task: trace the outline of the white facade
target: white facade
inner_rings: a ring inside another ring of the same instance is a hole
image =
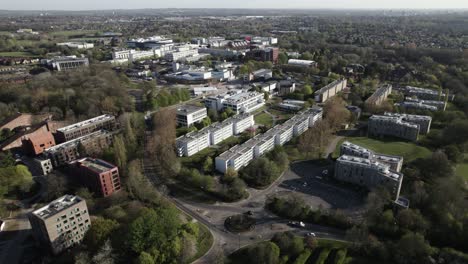
[[[90,43],[82,42],[65,42],[63,43],[57,43],[57,46],[66,46],[70,48],[83,49],[90,49],[94,48],[94,44]]]
[[[232,167],[234,170],[238,170],[243,167],[247,165],[254,157],[254,145],[246,144],[248,141],[241,145],[237,145],[227,151],[216,157],[215,162],[216,169],[222,173],[226,173],[228,167]]]
[[[254,138],[257,142],[256,145],[254,149],[254,157],[257,158],[270,151],[274,149],[275,145],[275,142],[276,134],[272,132],[265,132],[267,133],[258,136]]]
[[[198,131],[191,132],[184,136],[182,136],[176,139],[177,153],[180,156],[191,156],[212,145],[218,144],[224,140],[234,135],[238,135],[254,125],[254,119],[252,115],[246,115],[240,115],[227,119],[221,123],[215,123],[210,126]]]
[[[150,50],[145,50],[139,51],[131,49],[132,50],[126,50],[114,51],[112,52],[112,56],[113,60],[122,60],[126,59],[131,62],[143,59],[153,58],[156,56],[161,56],[161,51],[159,50],[154,49]]]
[[[33,160],[35,168],[39,170],[40,171],[42,175],[47,175],[53,171],[53,168],[52,163],[50,159],[44,159],[36,158]]]
[[[318,64],[314,61],[310,60],[290,59],[289,58],[288,63],[289,65],[300,66],[310,67],[311,66],[315,66]]]
[[[209,97],[205,99],[205,106],[211,109],[214,109],[218,111],[228,108],[230,108],[238,114],[241,113],[249,113],[261,107],[265,104],[264,99],[264,95],[261,93],[255,92],[237,91],[239,92],[234,91],[225,94]]]
[[[195,123],[202,121],[203,119],[207,117],[207,111],[205,107],[199,107],[191,105],[185,105],[178,108],[176,116],[178,125],[186,126],[188,127]]]

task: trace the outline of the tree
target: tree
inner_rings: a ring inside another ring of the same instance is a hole
[[[273,162],[263,157],[255,160],[250,164],[246,167],[242,169],[240,177],[246,181],[249,184],[255,187],[263,187],[268,185],[272,183],[276,179],[277,179],[281,172],[277,165]]]
[[[328,144],[332,134],[332,130],[328,122],[321,120],[316,123],[315,125],[300,136],[298,145],[298,149],[302,152],[306,154],[306,157],[311,157],[313,156],[318,158],[323,156],[323,151],[324,153],[325,148]]]
[[[107,219],[99,217],[92,221],[91,227],[86,234],[84,239],[84,243],[90,248],[96,248],[100,245],[104,244],[110,237],[114,230],[118,228],[119,224],[114,220]]]
[[[397,263],[410,264],[429,263],[428,258],[433,252],[431,246],[426,242],[424,238],[421,234],[413,233],[407,233],[399,240],[395,246],[394,256]]]
[[[81,252],[76,255],[75,256],[74,261],[75,259],[75,264],[87,264],[91,263],[91,260],[89,256],[86,252]]]
[[[176,237],[179,227],[181,226],[178,211],[171,207],[169,208],[159,208],[155,210],[151,209],[144,209],[142,213],[130,224],[128,235],[128,239],[130,247],[134,252],[139,253],[146,251],[154,247],[162,249],[170,240]]]
[[[126,185],[128,191],[132,196],[141,201],[148,202],[156,203],[159,199],[159,195],[157,192],[148,180],[143,174],[140,160],[134,160],[129,163],[128,168],[128,177],[125,185]]]
[[[141,252],[136,262],[136,264],[155,264],[155,261],[153,257],[148,253],[143,251],[144,252]]]
[[[66,187],[66,181],[64,177],[57,176],[57,175],[52,173],[45,176],[47,185],[46,199],[47,201],[51,201],[61,196],[65,193]]]
[[[204,162],[203,165],[203,171],[204,173],[208,173],[212,172],[213,168],[213,159],[211,157],[207,157]]]
[[[124,169],[126,168],[127,162],[127,153],[126,146],[123,139],[122,135],[119,135],[114,137],[113,150],[114,148],[114,159],[117,164],[116,165],[121,169],[119,170],[125,171]]]
[[[291,257],[297,257],[300,253],[304,251],[304,242],[302,238],[300,237],[295,236],[292,232],[286,232],[282,233],[278,233],[273,237],[271,241],[275,243],[280,249],[281,254],[283,255],[287,255]]]
[[[304,85],[304,87],[302,88],[302,92],[304,95],[308,95],[307,96],[312,94],[313,93],[312,88],[310,85]]]
[[[288,63],[288,57],[286,53],[282,52],[280,52],[278,56],[278,61],[280,65],[283,65]]]
[[[406,209],[404,210],[400,210],[397,215],[396,218],[399,225],[402,229],[420,233],[424,234],[429,227],[429,223],[417,209]]]
[[[345,123],[349,121],[351,117],[351,113],[346,109],[345,104],[345,103],[342,98],[335,96],[326,102],[324,109],[325,120],[327,121],[332,129],[336,131],[337,130]]]
[[[92,261],[95,264],[113,264],[114,262],[114,258],[113,249],[110,240],[106,240],[102,247],[99,250],[96,254],[96,255],[93,256]]]

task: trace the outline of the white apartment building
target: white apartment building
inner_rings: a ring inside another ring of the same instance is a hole
[[[292,139],[293,137],[301,134],[309,128],[310,119],[317,119],[317,116],[321,117],[322,113],[322,109],[309,109],[298,114],[283,124],[275,126],[263,134],[259,135],[240,145],[236,145],[216,158],[215,166],[218,171],[225,173],[228,167],[231,167],[236,170],[248,164],[252,159],[257,158],[267,152],[272,150],[277,145],[283,145]]]
[[[185,156],[189,157],[197,153],[210,146],[210,132],[206,127],[205,129],[198,131],[191,132],[183,136],[176,139],[176,143],[177,153],[179,157]]]
[[[230,118],[221,123],[215,123],[199,131],[195,131],[187,134],[176,139],[177,153],[180,156],[191,156],[212,145],[218,144],[224,140],[234,135],[238,135],[254,125],[254,119],[252,115],[245,114],[239,115]]]
[[[198,54],[198,49],[191,47],[193,46],[185,45],[187,46],[183,46],[175,47],[173,51],[168,51],[165,55],[165,59],[169,61],[178,61],[183,59],[187,57],[197,56],[199,53]]]
[[[176,115],[177,124],[182,126],[186,126],[188,127],[195,123],[202,121],[203,119],[207,117],[207,111],[205,107],[199,107],[191,105],[182,105],[184,106],[180,106],[177,110]]]
[[[120,50],[118,51],[116,50],[112,52],[112,56],[113,60],[117,61],[121,60],[125,60],[125,59],[131,62],[143,59],[154,58],[156,54],[159,57],[161,54],[160,50],[154,50],[156,49],[148,50],[143,50],[139,51],[131,49],[132,50]]]
[[[334,96],[345,88],[347,87],[347,79],[343,78],[338,80],[337,80],[325,86],[318,90],[314,93],[315,97],[315,101],[319,103],[323,103],[327,101],[329,99]]]

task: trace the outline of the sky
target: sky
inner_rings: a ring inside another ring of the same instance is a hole
[[[447,0],[443,1],[437,0],[324,0],[237,0],[233,1],[221,0],[177,0],[173,1],[167,0],[1,0],[0,9],[5,10],[91,10],[114,9],[130,9],[153,8],[291,8],[301,8],[317,9],[321,8],[346,9],[424,9],[439,9],[468,8],[468,0]]]

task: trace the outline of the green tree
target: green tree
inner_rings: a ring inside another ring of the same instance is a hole
[[[280,52],[278,56],[278,61],[280,65],[287,64],[288,62],[288,57],[286,53],[282,52]]]
[[[307,95],[311,95],[313,91],[312,92],[312,88],[311,86],[307,84],[308,85],[304,85],[303,89],[302,87],[302,92],[303,94],[309,96]]]
[[[144,252],[141,252],[136,262],[136,264],[155,264],[155,259],[154,261],[153,255],[152,257],[149,253],[142,251]]]
[[[211,157],[207,157],[204,162],[203,165],[203,172],[205,173],[209,173],[213,171],[213,159]]]
[[[394,255],[397,263],[406,264],[412,264],[429,263],[428,257],[432,255],[433,251],[430,245],[426,242],[424,238],[421,234],[413,233],[407,233],[399,240],[395,246],[395,250]]]
[[[121,171],[125,171],[125,170],[127,163],[127,153],[126,146],[123,139],[122,135],[119,135],[114,138],[113,148],[114,150],[114,159]]]
[[[108,240],[115,229],[116,230],[120,225],[114,220],[107,219],[99,217],[92,221],[92,224],[89,230],[86,234],[84,239],[84,243],[90,248],[97,248]]]

